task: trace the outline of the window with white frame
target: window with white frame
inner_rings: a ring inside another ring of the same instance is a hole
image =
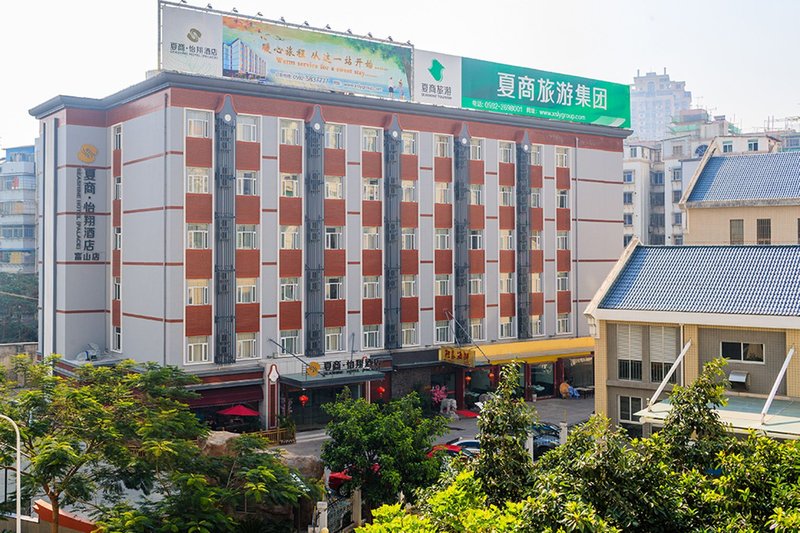
[[[469,199],[469,203],[472,205],[483,205],[483,185],[477,184],[470,184],[469,189],[470,198]]]
[[[344,126],[339,124],[325,124],[325,148],[332,149],[344,149]]]
[[[363,200],[368,201],[381,201],[380,190],[380,180],[375,178],[364,178],[363,181]]]
[[[633,183],[634,181],[634,171],[632,170],[624,170],[623,173],[623,182],[626,183]]]
[[[377,250],[381,249],[380,227],[368,227],[364,226],[362,230],[362,249],[367,250]]]
[[[500,338],[512,338],[516,337],[515,321],[514,317],[500,317]]]
[[[499,287],[500,293],[504,293],[507,294],[515,292],[514,283],[514,278],[515,274],[513,272],[509,273],[501,273]]]
[[[122,177],[117,175],[114,179],[114,193],[113,200],[122,200]]]
[[[451,204],[451,186],[449,182],[435,182],[435,203],[446,204]]]
[[[535,293],[542,292],[541,277],[541,273],[536,272],[530,274],[530,292]]]
[[[280,330],[280,342],[282,353],[289,354],[298,354],[300,351],[300,330]]]
[[[236,333],[236,358],[237,360],[258,358],[258,355],[256,345],[256,333]]]
[[[416,180],[401,180],[401,201],[406,202],[416,202]]]
[[[722,341],[720,351],[722,357],[728,360],[745,362],[746,363],[764,363],[764,344],[757,343]]]
[[[122,228],[118,226],[113,227],[113,250],[121,250],[122,246]]]
[[[472,138],[470,141],[470,160],[483,160],[483,146],[484,140],[477,138]]]
[[[564,147],[556,147],[556,167],[565,168],[569,166],[568,157],[568,148]]]
[[[299,280],[295,277],[289,277],[287,278],[280,278],[280,301],[298,301],[300,296],[299,287]]]
[[[257,300],[256,278],[236,278],[237,294],[237,298],[236,303],[244,304],[255,303],[259,300]]]
[[[531,188],[530,193],[530,208],[537,208],[541,207],[541,189],[537,188]]]
[[[381,152],[380,132],[377,128],[362,128],[362,150],[365,152]]]
[[[435,343],[448,343],[452,342],[452,333],[451,322],[447,320],[442,321],[436,321],[435,326]]]
[[[748,151],[758,151],[759,149],[759,140],[757,139],[749,139],[748,142]]]
[[[541,315],[530,315],[530,336],[539,336],[544,335],[543,321]]]
[[[191,110],[186,110],[186,116],[187,122],[186,137],[206,138],[210,138],[210,129],[211,113],[207,111]]]
[[[569,291],[570,289],[569,276],[569,272],[558,272],[557,275],[556,282],[557,287],[557,291]]]
[[[236,183],[237,187],[237,195],[258,196],[258,171],[237,171]]]
[[[236,245],[237,249],[258,249],[257,230],[257,225],[249,225],[237,224],[236,226],[237,236]]]
[[[296,174],[281,173],[280,178],[281,187],[280,194],[284,197],[300,197],[301,195],[299,176]]]
[[[187,224],[187,248],[192,249],[208,249],[209,245],[209,224]]]
[[[514,230],[500,230],[500,250],[515,250],[515,241]]]
[[[187,298],[186,305],[209,305],[209,280],[205,279],[191,279],[187,281]]]
[[[250,142],[259,142],[258,125],[258,117],[245,115],[237,115],[236,136],[237,141]]]
[[[484,294],[484,278],[483,274],[470,274],[469,279],[469,294],[473,295],[477,295]]]
[[[569,190],[561,189],[557,191],[556,204],[558,208],[569,208]]]
[[[402,153],[408,155],[417,155],[417,133],[413,132],[402,132]]]
[[[515,146],[513,142],[499,141],[498,147],[499,155],[499,162],[506,163],[514,163],[515,157],[514,159]]]
[[[412,250],[416,249],[416,228],[401,228],[401,250]]]
[[[186,192],[196,194],[209,194],[209,178],[210,170],[209,168],[195,167],[187,167],[186,171],[187,175],[187,179]]]
[[[541,250],[541,230],[534,230],[530,232],[531,239],[530,250]]]
[[[114,277],[112,284],[112,300],[121,300],[121,282],[120,277]]]
[[[335,300],[344,299],[344,295],[342,285],[342,277],[325,277],[325,299],[330,300]]]
[[[474,250],[479,250],[483,249],[483,230],[470,230],[469,237],[469,249]]]
[[[484,319],[479,318],[475,319],[470,319],[470,336],[472,341],[480,341],[485,339],[484,332]]]
[[[401,297],[417,297],[417,275],[402,275],[401,280]]]
[[[300,121],[282,119],[280,122],[280,144],[287,145],[302,145],[303,127],[303,123]]]
[[[381,326],[376,324],[377,325],[363,325],[363,348],[368,349],[381,348]]]
[[[500,186],[500,206],[515,206],[515,194],[514,187],[510,186]]]
[[[450,250],[451,230],[448,228],[437,228],[435,231],[435,249],[440,250]]]
[[[324,197],[327,199],[340,199],[344,198],[343,183],[343,177],[339,176],[324,176],[325,184]]]
[[[451,137],[447,135],[439,135],[434,135],[434,139],[435,157],[448,158],[452,157],[451,144]]]
[[[451,291],[450,274],[437,274],[435,280],[435,296],[447,296],[451,295]]]
[[[725,153],[732,153],[733,151],[733,142],[731,141],[723,141],[722,146],[722,152]]]
[[[556,334],[567,334],[571,332],[571,313],[561,313],[557,315],[557,327]]]
[[[208,337],[206,336],[192,336],[187,337],[186,364],[192,364],[205,363],[209,362]]]
[[[616,324],[616,331],[617,356],[618,368],[618,379],[623,380],[642,381],[642,354],[643,332],[642,326],[627,324]]]
[[[300,231],[298,226],[281,226],[280,231],[280,248],[285,250],[292,249],[300,249]]]
[[[381,298],[381,283],[380,276],[364,276],[363,279],[363,299],[374,299]]]
[[[325,352],[336,352],[343,351],[344,348],[343,343],[343,327],[325,327]]]
[[[122,339],[122,334],[121,327],[112,327],[112,351],[121,351]]]
[[[404,346],[413,346],[418,344],[417,333],[418,322],[409,322],[401,324],[402,344]]]
[[[674,362],[677,358],[678,329],[674,327],[660,326],[651,326],[649,330],[650,379],[652,383],[661,383]],[[676,383],[677,372],[670,377],[669,383]]]
[[[557,231],[556,241],[557,249],[562,250],[569,250],[569,231]]]
[[[113,129],[113,150],[121,150],[122,138],[122,125],[116,125]]]
[[[325,249],[332,250],[336,250],[343,249],[342,227],[335,227],[325,226]]]
[[[542,157],[543,147],[540,145],[531,145],[531,165],[540,166],[542,165]]]

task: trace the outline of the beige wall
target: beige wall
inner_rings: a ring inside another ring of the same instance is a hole
[[[744,244],[756,244],[756,219],[771,219],[772,244],[798,244],[798,219],[800,219],[800,205],[793,206],[736,207],[714,208],[687,208],[687,225],[684,244],[730,244],[730,219],[744,219]]]

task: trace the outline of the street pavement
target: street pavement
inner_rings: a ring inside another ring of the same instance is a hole
[[[536,410],[540,421],[558,424],[565,420],[569,427],[586,421],[594,411],[594,398],[568,399],[551,399],[529,402]],[[296,455],[304,455],[319,456],[323,442],[328,439],[324,429],[297,433],[297,443],[280,447]],[[448,423],[448,433],[437,439],[435,443],[443,443],[458,438],[474,438],[477,434],[477,418],[463,418],[457,421],[453,420]]]

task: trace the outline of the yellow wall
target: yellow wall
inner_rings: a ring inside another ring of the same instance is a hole
[[[800,330],[786,330],[786,342],[787,352],[791,347],[795,347],[795,352],[787,370],[786,378],[787,390],[787,395],[791,397],[800,397],[800,352]]]
[[[607,387],[608,373],[607,350],[607,332],[606,321],[599,320],[597,324],[599,337],[595,343],[595,411],[598,414],[608,416],[608,394]]]
[[[684,244],[730,244],[730,219],[742,219],[744,223],[744,244],[756,244],[757,231],[756,226],[756,219],[771,219],[771,244],[798,244],[798,219],[800,219],[800,206],[735,207],[727,208],[693,208],[687,209],[687,224],[684,240]]]

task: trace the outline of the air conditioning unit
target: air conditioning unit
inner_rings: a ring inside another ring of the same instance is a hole
[[[728,379],[731,385],[731,390],[741,392],[745,392],[749,390],[750,386],[750,376],[749,372],[745,371],[731,371],[728,377]]]

